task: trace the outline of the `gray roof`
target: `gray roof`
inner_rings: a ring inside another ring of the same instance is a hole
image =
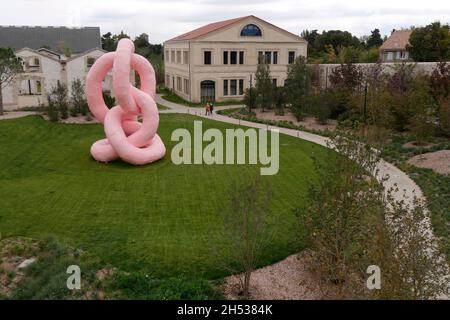
[[[9,47],[16,50],[26,47],[36,50],[47,45],[51,50],[56,51],[60,42],[64,41],[67,47],[69,47],[73,53],[80,53],[95,48],[101,48],[101,44],[100,27],[94,27],[73,28],[63,27],[42,27],[38,26],[34,27],[26,26],[0,26],[0,47]]]

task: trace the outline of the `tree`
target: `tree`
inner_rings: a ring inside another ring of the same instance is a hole
[[[387,82],[387,90],[389,94],[386,103],[389,107],[392,118],[394,129],[400,131],[404,131],[406,128],[413,111],[415,103],[410,97],[414,87],[414,70],[416,66],[412,64],[401,63],[394,66],[394,73],[389,78]]]
[[[114,34],[114,35],[110,32],[107,33],[102,35],[101,40],[103,50],[110,52],[115,51],[117,47],[118,41],[123,38],[127,38],[129,39],[130,37],[122,31],[121,32],[120,34]]]
[[[430,80],[431,91],[434,99],[437,101],[441,98],[446,98],[450,96],[450,65],[445,61],[440,61],[436,66],[431,75]]]
[[[314,46],[316,47],[318,51],[324,51],[327,45],[331,45],[336,52],[336,54],[339,47],[347,47],[352,46],[356,48],[362,47],[358,38],[352,35],[350,32],[338,30],[331,30],[329,31],[323,31],[322,34],[318,35],[316,38]]]
[[[116,46],[119,41],[120,40],[125,38],[130,39],[130,36],[123,32],[123,30],[119,33],[121,34],[117,34],[113,36],[113,40],[114,40],[116,44]]]
[[[255,84],[256,98],[257,105],[264,111],[265,106],[266,107],[270,108],[272,104],[272,81],[270,75],[270,68],[268,64],[264,61],[263,57],[259,57],[259,62],[255,76],[256,86]]]
[[[382,183],[389,178],[380,176],[377,167],[379,156],[370,145],[359,139],[359,134],[349,135],[345,132],[339,132],[332,136],[329,145],[340,154],[328,150],[333,161],[315,161],[315,167],[319,177],[317,185],[311,185],[306,204],[296,210],[302,232],[314,251],[312,267],[320,276],[323,293],[330,298],[426,299],[435,299],[448,292],[448,269],[445,258],[440,251],[440,241],[432,236],[426,226],[429,222],[425,202],[416,197],[410,198],[401,195],[396,187],[384,191]],[[380,267],[382,274],[381,289],[369,291],[366,288],[367,268],[370,264]],[[380,183],[375,178],[369,178],[368,174],[379,175]]]
[[[368,145],[364,145],[341,132],[332,137],[328,146],[338,152],[339,156],[329,148],[327,161],[321,161],[314,159],[315,168],[318,175],[318,183],[310,186],[306,203],[295,211],[300,223],[300,230],[306,230],[306,241],[314,252],[313,267],[323,282],[323,289],[332,286],[335,290],[322,294],[336,298],[341,298],[360,296],[363,286],[354,285],[354,275],[362,276],[361,270],[368,266],[364,253],[371,237],[370,226],[374,219],[380,218],[382,214],[380,194],[382,190],[376,180],[367,178],[368,172],[374,172],[379,158]]]
[[[148,58],[152,52],[151,44],[149,42],[149,37],[146,33],[142,33],[142,34],[135,38],[134,42],[135,46],[136,53]]]
[[[441,25],[440,22],[436,22],[421,28],[416,28],[412,31],[407,48],[413,60],[419,62],[432,62],[450,59],[450,29],[449,25]]]
[[[307,97],[311,89],[311,80],[306,63],[305,57],[300,56],[295,59],[293,64],[289,66],[288,73],[285,85],[287,94],[287,101],[291,106],[292,111],[299,119],[306,110],[306,105]]]
[[[436,114],[439,122],[439,129],[444,135],[450,136],[450,66],[447,62],[443,61],[437,64],[430,77],[430,83],[431,93],[434,99],[437,104],[437,110]]]
[[[116,49],[117,44],[116,44],[115,40],[114,40],[111,32],[109,32],[103,35],[102,34],[101,41],[103,50],[110,52],[115,51]]]
[[[366,43],[367,48],[376,48],[382,45],[383,44],[383,40],[381,37],[380,30],[376,28],[372,32],[371,30],[371,35],[367,38]]]
[[[265,239],[264,234],[266,223],[270,208],[271,193],[264,188],[258,175],[248,183],[240,185],[233,184],[230,192],[229,205],[225,212],[224,218],[225,234],[230,252],[239,270],[243,270],[244,273],[243,282],[240,278],[244,298],[249,298],[249,291],[251,275],[256,266],[262,252],[263,246]]]
[[[418,75],[414,80],[412,89],[406,94],[407,98],[407,106],[409,115],[408,124],[408,128],[415,139],[416,145],[421,145],[425,143],[433,133],[434,126],[432,121],[433,111],[435,104],[432,96],[430,93],[430,89],[426,78]]]
[[[319,35],[319,34],[317,30],[308,31],[310,30],[303,30],[300,36],[308,42],[308,46],[307,48],[308,52],[308,56],[315,56],[317,55],[316,40],[316,39]]]
[[[398,189],[388,189],[384,202],[384,214],[386,223],[377,226],[370,258],[382,270],[383,278],[381,290],[373,290],[373,298],[403,300],[416,300],[421,299],[425,300],[438,299],[448,295],[449,289],[449,271],[445,257],[441,254],[442,244],[441,239],[433,237],[426,226],[429,220],[426,202],[414,195],[410,201],[404,194],[398,201],[393,193],[399,193]]]
[[[333,69],[331,73],[329,78],[331,86],[335,88],[343,88],[351,90],[356,90],[360,89],[363,77],[363,74],[361,68],[352,63],[344,63],[339,66]]]
[[[14,51],[10,48],[0,48],[0,115],[3,115],[3,95],[2,91],[14,78],[17,74],[23,71],[22,61],[21,58],[15,56]]]

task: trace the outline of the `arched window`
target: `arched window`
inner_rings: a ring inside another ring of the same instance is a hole
[[[262,33],[259,27],[253,24],[247,24],[241,31],[241,36],[262,36]]]

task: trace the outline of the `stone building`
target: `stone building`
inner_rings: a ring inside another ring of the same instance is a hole
[[[409,40],[412,30],[397,30],[392,32],[388,39],[379,47],[380,52],[380,56],[382,61],[383,62],[406,61],[410,59],[408,51],[406,47],[409,42]]]
[[[47,104],[47,93],[59,82],[66,85],[70,97],[71,85],[74,80],[79,79],[84,83],[85,79],[90,68],[97,58],[106,52],[101,49],[100,28],[76,28],[72,29],[63,27],[0,27],[0,47],[9,47],[15,50],[15,54],[23,60],[23,72],[17,75],[9,85],[2,89],[4,110],[10,110]],[[69,58],[63,53],[56,52],[57,46],[62,43],[71,51]],[[112,86],[110,74],[104,81],[104,91],[111,91]],[[38,44],[46,46],[41,48]]]
[[[165,79],[166,86],[180,96],[192,102],[238,100],[242,99],[246,88],[250,88],[250,82],[254,77],[260,56],[270,65],[271,76],[275,85],[282,86],[286,78],[288,65],[294,62],[295,58],[301,55],[306,57],[307,51],[307,41],[298,36],[254,16],[243,17],[212,23],[171,39],[164,43]]]

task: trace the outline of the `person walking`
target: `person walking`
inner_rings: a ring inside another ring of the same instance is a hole
[[[209,102],[207,102],[205,108],[205,114],[208,115],[210,111],[210,106]]]
[[[212,102],[210,104],[210,115],[212,115],[213,114],[214,106]]]

